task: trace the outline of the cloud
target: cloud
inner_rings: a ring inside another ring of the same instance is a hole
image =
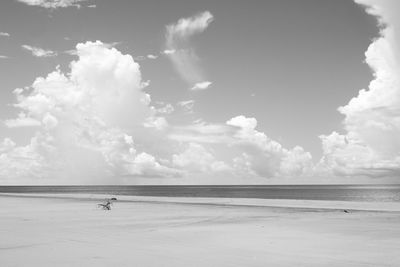
[[[157,104],[161,105],[160,107],[156,108],[156,112],[160,114],[170,114],[175,110],[173,106],[169,103],[158,102]]]
[[[400,81],[400,20],[395,12],[400,9],[400,3],[396,1],[356,0],[356,2],[365,6],[367,12],[377,17],[381,28],[379,37],[372,42],[365,53],[366,62],[374,72],[374,78],[370,83],[368,88],[360,90],[357,96],[350,100],[348,104],[339,108],[339,112],[345,116],[344,123],[346,133],[342,135],[335,132],[321,136],[324,154],[318,167],[340,176],[355,176],[390,177],[397,176],[400,172]]]
[[[189,90],[191,90],[195,91],[208,89],[212,84],[212,82],[208,81],[204,81],[202,82],[197,83]]]
[[[256,118],[248,118],[241,115],[228,120],[226,124],[238,129],[233,135],[232,145],[239,146],[242,153],[240,156],[234,159],[236,169],[244,171],[250,175],[265,177],[280,177],[284,176],[293,177],[297,177],[310,174],[313,166],[311,154],[304,151],[304,149],[298,146],[290,150],[282,147],[279,143],[271,139],[264,133],[256,130],[257,122]]]
[[[190,38],[194,35],[203,32],[213,20],[213,16],[208,10],[188,18],[180,18],[177,23],[168,25],[166,28],[166,49],[163,53],[168,55],[174,66],[177,71],[185,81],[191,84],[197,83],[205,80],[203,72],[199,65],[199,58],[191,45]]]
[[[101,42],[101,46],[107,48],[111,48],[116,47],[120,44],[122,43],[120,42],[110,42],[112,43]],[[75,49],[72,49],[64,51],[65,54],[76,56],[78,55],[78,51]],[[70,38],[66,37],[63,38],[66,40],[70,40]]]
[[[57,53],[51,50],[46,50],[41,48],[28,45],[22,45],[21,47],[26,50],[31,52],[33,56],[38,57],[53,57],[57,55]]]
[[[147,152],[137,149],[134,136],[140,133],[144,123],[154,116],[155,112],[150,105],[151,101],[150,96],[142,90],[145,85],[141,79],[140,67],[130,55],[124,55],[114,48],[109,48],[99,41],[76,44],[78,59],[70,63],[70,72],[65,74],[58,68],[44,77],[37,77],[31,87],[14,91],[17,100],[14,106],[20,110],[20,115],[15,119],[11,119],[4,122],[10,127],[34,125],[39,128],[27,146],[10,145],[14,142],[9,139],[4,139],[0,155],[1,180],[12,179],[12,183],[32,182],[37,183],[119,183],[134,176],[152,176],[159,177],[180,175],[179,171],[163,165],[157,158]],[[160,119],[155,119],[159,126]]]
[[[162,164],[158,163],[154,156],[150,155],[146,153],[141,153],[137,155],[134,161],[134,164],[131,165],[131,173],[144,177],[178,177],[182,175],[182,172],[176,169],[161,165]]]
[[[169,133],[168,138],[180,142],[187,142],[209,144],[222,144],[226,145],[233,142],[233,134],[237,131],[237,127],[232,127],[225,124],[213,124],[202,122],[197,122],[190,125],[181,126],[177,126],[173,127],[173,130]]]
[[[41,124],[41,122],[33,118],[27,117],[25,113],[21,112],[18,116],[18,118],[14,119],[7,120],[5,121],[5,125],[9,128],[25,127],[40,126]]]
[[[3,183],[18,184],[17,178],[25,177],[24,183],[27,184],[35,183],[35,180],[40,179],[43,174],[42,166],[47,165],[44,159],[37,151],[43,148],[41,141],[42,141],[42,136],[37,136],[32,139],[30,144],[26,146],[17,146],[10,138],[5,138],[1,144],[0,142],[0,178]]]
[[[0,32],[0,36],[10,37],[10,34],[6,32]]]
[[[53,9],[69,7],[75,7],[79,8],[81,7],[80,3],[88,1],[89,0],[16,0],[19,2],[26,4],[30,6],[37,6],[42,7],[48,9]]]
[[[188,113],[192,113],[193,111],[194,106],[195,102],[194,100],[183,100],[185,101],[181,101],[177,102],[177,104],[178,106],[183,108],[184,111]]]
[[[178,154],[174,154],[172,161],[175,167],[181,168],[186,171],[207,173],[212,172],[227,171],[231,169],[227,164],[221,161],[217,161],[217,160],[211,152],[206,149],[203,145],[195,143],[189,143],[186,148],[182,153]]]
[[[9,57],[4,55],[0,55],[0,59],[8,59]]]
[[[204,31],[214,19],[212,14],[208,11],[205,11],[194,16],[187,18],[182,18],[175,24],[167,26],[167,42],[172,43],[174,42],[173,38],[183,39],[187,39],[196,33],[200,33]]]
[[[15,142],[14,142],[9,138],[5,138],[0,144],[0,151],[1,153],[5,152],[10,151],[16,146]]]
[[[156,59],[159,57],[157,55],[149,54],[147,56],[148,59]]]
[[[136,61],[142,61],[146,59],[146,57],[144,56],[137,56],[133,59]]]
[[[5,125],[11,128],[31,127],[35,131],[28,144],[22,146],[7,138],[0,142],[0,180],[5,183],[89,184],[128,183],[135,178],[183,178],[192,179],[193,175],[205,177],[231,177],[232,181],[244,177],[258,177],[303,176],[310,168],[311,156],[301,148],[285,149],[278,143],[257,130],[257,119],[243,116],[236,116],[224,123],[209,123],[199,120],[187,125],[178,125],[170,124],[165,117],[175,110],[171,104],[160,102],[151,103],[151,96],[144,91],[149,82],[143,82],[139,64],[129,55],[124,55],[114,47],[97,41],[76,44],[77,59],[69,63],[69,72],[62,72],[59,67],[44,77],[37,77],[31,86],[13,90],[16,100],[12,106],[20,112],[16,117],[4,121]],[[176,106],[188,112],[193,110],[194,100],[179,101]]]
[[[168,123],[166,119],[163,117],[149,117],[144,123],[143,125],[148,128],[154,128],[158,130],[163,130],[167,128],[168,127]]]
[[[167,49],[162,52],[162,53],[166,55],[170,55],[175,53],[177,51],[173,49],[168,50],[170,49]]]
[[[183,166],[186,158],[195,158],[191,153],[205,156],[201,166],[205,165],[206,159],[211,159],[210,153],[205,153],[204,150],[208,151],[205,146],[218,146],[228,150],[228,157],[232,162],[227,161],[222,165],[218,163],[222,170],[229,172],[232,177],[261,177],[265,178],[280,177],[300,177],[312,174],[313,166],[311,154],[307,152],[302,148],[297,146],[292,149],[287,149],[277,142],[271,139],[264,133],[256,130],[257,122],[256,118],[249,118],[241,115],[234,117],[223,124],[209,124],[202,122],[187,126],[174,127],[168,136],[171,139],[182,143],[197,144],[196,146],[189,145],[190,151],[182,153],[180,157],[175,156],[173,162],[178,166]],[[208,172],[214,172],[210,168]],[[208,161],[209,166],[213,165]],[[215,159],[214,162],[221,161]]]

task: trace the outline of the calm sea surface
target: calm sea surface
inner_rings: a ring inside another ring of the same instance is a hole
[[[81,193],[121,195],[144,196],[162,196],[185,197],[218,197],[241,198],[280,199],[332,200],[351,201],[399,202],[400,202],[400,185],[278,185],[253,185],[245,186],[241,185],[229,186],[216,186],[211,186],[0,186],[0,193]]]

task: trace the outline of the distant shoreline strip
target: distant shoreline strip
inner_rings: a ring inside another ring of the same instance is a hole
[[[161,197],[139,196],[114,195],[96,194],[73,194],[53,193],[49,194],[27,193],[0,193],[0,197],[12,197],[35,198],[52,198],[78,200],[85,200],[100,201],[106,198],[116,197],[121,202],[136,202],[159,203],[179,204],[208,205],[240,206],[261,207],[291,208],[304,209],[319,209],[340,210],[369,211],[400,212],[400,202],[364,202],[342,201],[308,200],[276,199],[235,198],[215,198],[193,197]]]

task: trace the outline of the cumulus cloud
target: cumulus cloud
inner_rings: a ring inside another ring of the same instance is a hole
[[[232,144],[240,147],[242,152],[240,156],[234,159],[236,167],[243,171],[244,169],[250,174],[263,177],[277,177],[284,176],[295,177],[308,174],[312,171],[312,157],[310,153],[306,152],[300,147],[296,147],[290,150],[283,147],[277,142],[271,139],[264,133],[256,130],[257,122],[256,118],[248,118],[244,116],[236,116],[225,123],[237,129],[233,135],[233,140]]]
[[[142,81],[140,67],[130,55],[124,55],[116,49],[97,41],[77,44],[76,48],[78,59],[70,63],[70,72],[64,73],[58,68],[44,77],[37,77],[30,87],[18,88],[13,91],[17,101],[12,105],[20,111],[18,117],[4,121],[8,127],[35,127],[36,132],[26,146],[19,146],[13,140],[6,138],[0,144],[0,178],[4,181],[12,183],[114,183],[129,182],[130,177],[192,177],[193,174],[211,177],[218,174],[222,177],[259,177],[302,176],[310,169],[311,156],[301,148],[286,149],[257,130],[257,119],[237,116],[224,123],[209,123],[199,120],[189,125],[176,126],[169,124],[163,115],[173,111],[172,105],[161,102],[152,104],[150,96],[143,90],[148,84]],[[194,100],[182,101],[178,106],[191,110]],[[155,140],[162,145],[158,148],[154,144]]]
[[[188,18],[180,18],[177,23],[166,26],[166,50],[164,50],[164,54],[168,55],[177,71],[185,81],[190,84],[194,84],[205,80],[203,72],[199,65],[199,58],[197,55],[190,42],[190,38],[194,35],[203,32],[213,20],[213,16],[208,10]]]
[[[0,32],[0,36],[10,37],[9,36],[11,35],[9,33],[5,32]]]
[[[75,7],[79,8],[81,7],[80,3],[88,1],[89,0],[16,0],[19,2],[26,4],[30,6],[37,6],[42,7],[48,9],[53,9],[69,7]]]
[[[187,171],[196,172],[208,173],[212,172],[227,171],[231,170],[230,166],[228,166],[225,162],[219,161],[215,158],[213,154],[209,151],[202,145],[197,143],[189,143],[186,148],[182,153],[173,155],[173,163],[176,167],[181,168]]]
[[[179,171],[163,165],[152,155],[137,149],[132,134],[133,129],[139,129],[150,118],[155,117],[155,112],[150,105],[151,97],[142,90],[145,85],[141,79],[140,67],[130,55],[124,55],[114,48],[110,48],[97,41],[77,44],[76,49],[79,59],[70,63],[70,72],[66,74],[57,69],[46,76],[36,78],[31,87],[14,91],[17,100],[14,106],[22,111],[16,119],[10,119],[5,122],[8,127],[36,126],[40,127],[27,146],[17,146],[10,138],[3,141],[0,154],[1,178],[8,179],[14,178],[14,183],[18,183],[18,179],[38,177],[34,182],[59,183],[118,183],[122,177],[139,176],[168,176],[179,175]],[[158,118],[154,125],[163,125]]]
[[[208,81],[204,81],[202,82],[197,83],[190,89],[194,91],[195,91],[208,89],[212,84],[212,82]]]
[[[16,146],[15,142],[14,142],[9,138],[5,138],[0,144],[0,152],[6,152],[11,150]]]
[[[158,130],[163,130],[167,128],[168,127],[168,123],[166,119],[163,117],[149,117],[144,123],[143,125],[148,128],[154,128]]]
[[[141,153],[135,157],[134,164],[130,165],[131,169],[131,173],[136,174],[143,177],[178,177],[182,175],[181,171],[176,169],[161,165],[155,158],[155,157],[146,153]]]
[[[23,146],[17,146],[10,138],[5,138],[0,145],[0,177],[2,182],[14,184],[18,184],[18,181],[14,180],[17,178],[25,177],[24,184],[35,183],[35,180],[40,179],[43,175],[43,166],[47,165],[45,159],[37,152],[40,150],[44,152],[47,148],[42,145],[43,136],[38,136],[33,137],[29,145]]]
[[[57,53],[51,50],[46,50],[41,48],[28,45],[22,45],[21,47],[26,50],[32,53],[33,56],[38,57],[53,57],[57,55]]]
[[[397,176],[400,172],[400,61],[400,20],[397,15],[400,5],[398,1],[357,0],[356,2],[365,6],[368,13],[377,17],[381,28],[379,37],[372,42],[365,53],[366,61],[373,71],[375,77],[370,83],[368,88],[360,90],[358,95],[349,101],[347,105],[340,107],[339,111],[345,116],[344,124],[346,132],[343,136],[335,132],[329,135],[321,135],[324,154],[319,167],[338,175],[347,176],[371,176],[375,177],[386,176]]]
[[[5,121],[5,125],[10,128],[24,127],[39,126],[41,125],[41,122],[33,118],[27,117],[25,113],[23,112],[21,112],[18,116],[18,118],[14,119],[7,120]]]
[[[121,44],[121,42],[113,42],[109,43],[103,42],[100,44],[104,47],[108,48],[117,47],[117,45]],[[75,49],[72,49],[64,51],[64,53],[69,55],[76,56],[78,55],[78,51]],[[70,38],[66,37],[63,38],[66,40],[70,40]]]
[[[174,127],[173,131],[169,134],[169,138],[178,141],[191,144],[188,151],[182,154],[182,157],[190,158],[192,152],[195,154],[204,155],[205,159],[211,158],[210,153],[204,153],[205,146],[221,146],[229,150],[229,157],[231,160],[223,164],[217,163],[224,171],[228,171],[232,177],[262,177],[266,178],[279,177],[296,177],[300,176],[311,175],[313,170],[313,166],[311,154],[307,152],[302,148],[297,146],[292,149],[287,149],[283,147],[277,142],[271,139],[264,133],[256,130],[257,122],[256,118],[249,118],[241,115],[234,117],[223,124],[209,124],[202,122],[196,123],[188,126]],[[175,165],[179,166],[178,162],[183,161],[180,157],[175,156],[174,161]]]
[[[231,142],[232,136],[236,129],[224,124],[214,124],[206,123],[201,121],[188,125],[178,126],[173,127],[173,131],[168,134],[168,138],[180,142],[186,142],[216,144],[227,144]]]

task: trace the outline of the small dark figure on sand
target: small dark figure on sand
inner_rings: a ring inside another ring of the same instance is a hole
[[[113,198],[107,199],[102,203],[98,204],[98,207],[100,207],[104,210],[111,210],[111,205],[113,204],[112,201],[116,201],[118,199],[114,197]]]
[[[102,203],[98,204],[98,206],[103,208],[103,210],[111,210],[111,203],[112,205],[111,201],[108,200],[104,203]]]

